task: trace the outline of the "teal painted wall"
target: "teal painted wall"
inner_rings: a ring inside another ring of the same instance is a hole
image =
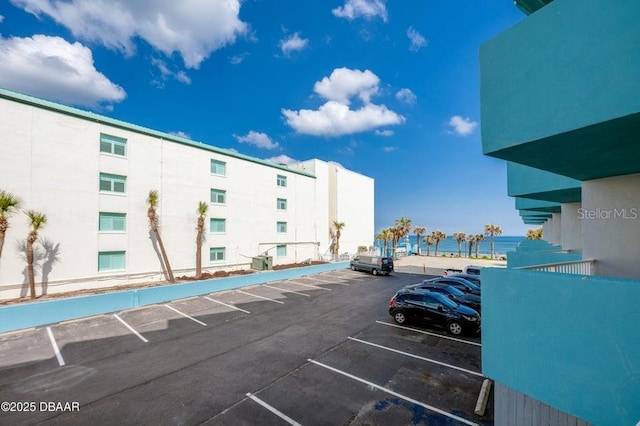
[[[482,347],[483,374],[496,381],[595,425],[636,425],[640,419],[640,340],[638,332],[640,281],[591,276],[582,276],[492,268],[484,268],[483,273],[483,302]]]
[[[582,253],[566,253],[558,251],[561,248],[554,246],[558,250],[552,251],[516,251],[507,253],[507,267],[512,268],[546,264],[553,263],[557,263],[574,261],[578,261],[582,260]]]
[[[528,210],[548,212],[561,212],[561,205],[558,203],[524,198],[516,197],[515,200],[515,208],[519,210]]]
[[[513,162],[507,162],[507,175],[508,195],[514,197],[519,197],[530,198],[558,203],[578,202],[581,198],[581,182],[577,180]]]

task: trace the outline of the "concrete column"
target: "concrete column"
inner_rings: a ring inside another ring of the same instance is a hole
[[[561,205],[561,241],[563,250],[582,251],[582,224],[578,217],[580,208],[582,207],[582,203],[565,203]]]

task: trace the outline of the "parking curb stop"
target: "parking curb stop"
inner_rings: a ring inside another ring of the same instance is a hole
[[[485,379],[483,382],[478,398],[475,408],[474,412],[476,415],[483,416],[485,412],[491,388],[491,383],[492,383],[490,379]]]

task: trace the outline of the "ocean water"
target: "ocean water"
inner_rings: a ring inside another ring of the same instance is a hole
[[[513,251],[517,245],[526,238],[522,236],[494,236],[494,250],[497,256],[505,255],[509,251]],[[441,241],[438,248],[438,255],[445,254],[449,255],[452,253],[458,256],[458,243],[449,235],[446,240]],[[485,241],[480,242],[478,253],[481,258],[484,255],[489,256],[491,251],[490,238],[487,236]],[[416,234],[409,235],[409,242],[412,252],[416,252],[417,247]],[[468,242],[463,242],[461,246],[462,250],[461,253],[465,258],[468,254]],[[427,245],[421,241],[420,253],[427,254]],[[404,239],[397,245],[404,250],[406,243]],[[430,254],[435,255],[435,244],[430,247]],[[382,246],[382,241],[375,241],[378,247]],[[471,255],[475,257],[475,244]],[[421,235],[420,238],[422,240],[425,236]]]

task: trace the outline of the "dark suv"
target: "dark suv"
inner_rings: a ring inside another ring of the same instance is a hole
[[[355,271],[357,270],[369,272],[375,275],[381,274],[388,275],[394,270],[393,259],[389,257],[374,256],[366,255],[357,255],[350,263],[350,268]]]
[[[393,296],[389,303],[389,313],[398,324],[404,324],[408,321],[415,321],[424,323],[428,325],[444,328],[453,335],[459,335],[464,332],[471,333],[476,333],[480,331],[480,316],[478,312],[466,306],[458,304],[442,294],[421,290],[402,289]]]

